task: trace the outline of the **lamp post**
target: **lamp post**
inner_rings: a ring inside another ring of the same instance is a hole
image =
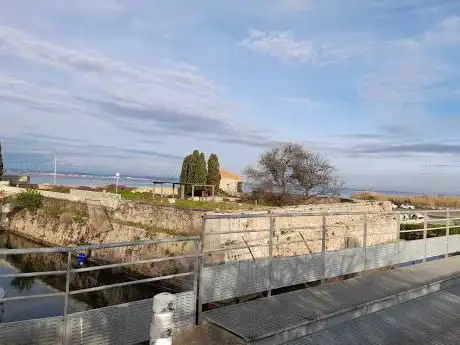
[[[118,171],[116,174],[116,195],[118,192],[118,186],[120,174]]]

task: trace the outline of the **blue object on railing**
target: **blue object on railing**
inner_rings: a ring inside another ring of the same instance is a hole
[[[78,266],[82,266],[86,264],[87,262],[87,255],[83,253],[78,253],[77,256],[77,264]]]

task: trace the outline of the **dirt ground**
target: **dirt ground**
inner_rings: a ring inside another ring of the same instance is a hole
[[[239,345],[243,345],[244,343],[231,334],[205,322],[202,325],[188,328],[178,333],[173,336],[173,345]]]

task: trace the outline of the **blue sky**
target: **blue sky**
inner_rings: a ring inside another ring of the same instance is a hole
[[[457,182],[460,171],[460,90],[458,61],[460,56],[460,3],[455,0],[239,0],[226,1],[204,0],[41,0],[0,0],[0,134],[7,163],[13,168],[49,167],[53,152],[58,151],[60,168],[142,175],[175,175],[182,156],[196,148],[208,153],[217,152],[224,167],[237,172],[254,163],[261,152],[278,142],[295,141],[323,154],[338,167],[340,174],[349,187],[435,192],[460,192]]]

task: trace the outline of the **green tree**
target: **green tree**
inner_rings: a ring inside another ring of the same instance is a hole
[[[199,150],[194,150],[192,154],[185,157],[182,166],[180,178],[180,182],[185,183],[195,183],[199,184],[205,183],[206,179],[206,165],[204,159],[204,154],[200,154]],[[185,188],[185,192],[187,195],[191,195],[192,187],[188,185]],[[204,178],[202,177],[204,174]]]
[[[1,141],[0,144],[0,180],[2,179],[3,175],[3,161],[2,154]]]
[[[208,161],[208,169],[207,180],[207,184],[214,185],[216,191],[219,189],[221,177],[220,172],[220,166],[218,158],[216,154],[211,154]]]
[[[197,161],[194,179],[193,183],[202,184],[206,184],[207,176],[206,161],[204,153],[200,153],[199,157]],[[197,192],[199,192],[203,193],[204,189],[203,185],[196,188]]]

